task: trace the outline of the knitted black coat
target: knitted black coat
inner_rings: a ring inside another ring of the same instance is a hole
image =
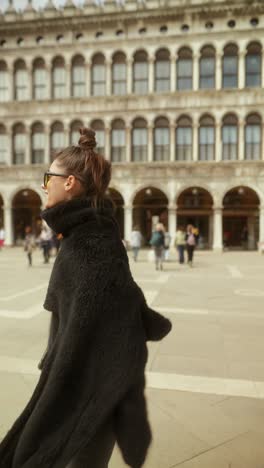
[[[144,370],[147,359],[146,340],[160,340],[171,330],[171,323],[148,307],[143,294],[131,276],[128,261],[111,208],[107,202],[100,210],[92,208],[89,200],[79,199],[60,204],[43,212],[43,217],[55,232],[63,234],[62,245],[53,267],[44,307],[52,313],[51,328],[48,350],[43,361],[40,379],[28,404],[0,445],[0,468],[64,468],[79,451],[90,441],[107,418],[113,417],[117,442],[127,465],[138,468],[143,465],[151,438],[144,395]]]

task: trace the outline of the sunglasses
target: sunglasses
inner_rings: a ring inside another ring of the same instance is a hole
[[[43,182],[44,188],[47,188],[47,185],[50,180],[51,177],[53,176],[57,176],[61,177],[68,178],[68,175],[64,174],[55,173],[48,171],[44,173],[44,177]]]

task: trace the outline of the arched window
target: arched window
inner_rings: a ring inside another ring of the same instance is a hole
[[[96,133],[96,139],[97,145],[96,150],[99,154],[104,155],[105,153],[105,129],[103,121],[99,120],[95,120],[91,123],[91,127]]]
[[[95,96],[104,96],[106,93],[106,72],[105,59],[104,55],[100,54],[96,54],[93,58],[92,65],[92,95]]]
[[[47,72],[45,68],[45,63],[43,59],[39,58],[40,59],[35,60],[33,66],[33,98],[39,100],[47,98]]]
[[[257,87],[261,86],[261,77],[262,55],[262,49],[260,44],[256,43],[252,43],[247,47],[246,64],[246,87]]]
[[[200,63],[200,73],[199,75],[200,81],[199,85],[200,89],[210,89],[215,88],[215,51],[213,47],[209,46],[204,46],[201,52]]]
[[[156,53],[155,70],[155,91],[159,92],[163,92],[170,91],[170,54],[168,50],[166,49],[161,49]]]
[[[8,79],[8,75],[7,66],[5,62],[1,61],[0,64],[0,100],[1,102],[5,102],[9,100]]]
[[[134,54],[133,76],[133,89],[134,93],[141,94],[147,94],[148,92],[148,57],[146,52],[144,51],[139,51]]]
[[[4,125],[0,124],[0,164],[6,164],[7,162],[7,152],[8,150],[7,145],[8,143],[7,138],[6,129]]]
[[[25,128],[23,124],[19,123],[14,126],[13,131],[13,163],[16,164],[25,164],[26,139],[26,135]]]
[[[176,135],[176,161],[192,161],[192,123],[191,119],[187,116],[182,116],[177,120]]]
[[[56,122],[52,125],[51,130],[51,149],[53,153],[57,151],[65,146],[65,141],[64,128],[62,123],[60,122]]]
[[[223,120],[222,131],[222,160],[236,160],[238,156],[238,123],[237,118],[234,114],[230,114],[225,116]]]
[[[199,161],[213,161],[215,157],[215,125],[214,120],[211,116],[205,115],[200,119],[199,138]]]
[[[252,114],[247,117],[246,121],[245,136],[245,160],[257,160],[261,159],[261,147],[262,143],[261,132],[261,117],[257,114]]]
[[[74,57],[72,61],[72,71],[71,69],[72,77],[72,96],[77,98],[84,97],[86,93],[85,92],[86,77],[85,68],[85,62],[83,56],[79,55],[79,56]]]
[[[148,153],[148,134],[147,125],[146,121],[142,118],[138,118],[133,122],[132,135],[132,161],[136,162],[140,162],[147,161]]]
[[[228,44],[224,49],[224,53],[222,67],[222,74],[223,72],[222,81],[222,88],[236,88],[238,85],[238,47],[233,44]]]
[[[123,95],[127,94],[127,83],[126,72],[127,74],[126,67],[126,57],[124,53],[119,52],[114,55],[113,59],[112,70],[112,93],[115,95]]]
[[[192,53],[191,49],[184,47],[179,50],[177,62],[177,89],[180,90],[187,90],[192,89],[193,84],[193,64]]]
[[[169,123],[167,119],[168,118],[160,117],[155,120],[154,135],[154,161],[168,161],[170,157],[170,144]]]
[[[79,133],[80,128],[84,126],[83,122],[79,120],[74,120],[76,121],[72,122],[70,129],[70,144],[73,145],[77,145],[80,137],[80,131]]]
[[[65,63],[63,58],[62,57],[58,57],[53,61],[52,76],[52,77],[53,98],[58,99],[65,98],[66,96],[66,76]]]
[[[27,100],[29,98],[28,79],[28,71],[27,73],[25,62],[22,60],[18,60],[15,64],[15,84],[14,82],[15,90],[15,99],[19,101]]]
[[[44,127],[42,123],[35,123],[32,127],[32,142],[31,140],[32,151],[31,160],[32,164],[43,164],[44,162],[45,146],[45,138]]]
[[[121,119],[117,119],[112,123],[111,142],[111,160],[114,162],[120,162],[125,161],[126,157],[126,144],[125,125],[123,121]]]

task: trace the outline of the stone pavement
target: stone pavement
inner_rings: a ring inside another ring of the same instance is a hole
[[[231,253],[195,252],[194,268],[178,264],[174,256],[166,265],[163,272],[156,272],[153,264],[147,261],[147,252],[141,252],[138,264],[130,263],[136,280],[140,284],[153,307],[161,311],[173,321],[173,332],[160,343],[150,344],[147,372],[147,395],[150,419],[153,430],[153,442],[145,468],[264,468],[264,320],[263,299],[264,257],[256,252]],[[25,255],[21,249],[6,249],[0,253],[0,380],[0,438],[2,438],[31,395],[39,375],[37,365],[47,342],[49,314],[42,310],[42,304],[52,266],[43,264],[40,252],[34,252],[33,268],[27,268]],[[126,468],[116,449],[108,468]]]

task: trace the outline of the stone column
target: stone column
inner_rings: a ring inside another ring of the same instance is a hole
[[[264,49],[262,49],[262,55],[261,59],[262,57],[261,66],[261,86],[263,89],[264,85]]]
[[[175,133],[176,126],[174,122],[170,124],[170,161],[173,162],[176,160],[175,150],[176,138]]]
[[[112,60],[108,59],[106,62],[106,95],[109,96],[112,94]]]
[[[133,210],[132,206],[126,206],[128,205],[124,206],[124,238],[126,241],[130,241],[131,234],[132,230],[132,218]]]
[[[216,162],[220,162],[222,158],[222,148],[221,129],[221,121],[216,121],[215,132],[215,158]]]
[[[105,157],[107,160],[111,160],[111,128],[109,127],[105,127]]]
[[[153,93],[154,91],[154,84],[155,76],[154,69],[155,57],[153,56],[149,56],[148,63],[149,71],[148,76],[149,74],[149,93]]]
[[[47,86],[46,93],[47,99],[51,100],[53,96],[52,83],[52,68],[50,64],[47,64],[45,68],[46,68]]]
[[[248,231],[248,249],[250,250],[254,250],[256,247],[255,230],[254,228],[255,220],[254,216],[249,216],[248,219],[248,227],[247,225]]]
[[[149,125],[148,128],[148,162],[153,162],[153,152],[154,140],[153,129],[153,125]]]
[[[70,127],[68,123],[66,121],[64,128],[64,143],[66,147],[70,146]]]
[[[261,139],[262,137],[261,146],[261,154],[262,158],[260,159],[264,160],[264,122],[262,125],[262,132]]]
[[[239,51],[238,60],[239,61],[238,66],[238,87],[239,89],[243,89],[245,86],[245,56],[246,54],[244,50],[243,51]]]
[[[27,67],[28,81],[28,100],[32,100],[33,98],[33,70],[31,66],[29,66]]]
[[[86,83],[86,88],[85,93],[87,97],[91,96],[91,62],[87,62],[85,65],[85,69],[86,73],[85,75]]]
[[[260,206],[259,215],[259,241],[260,243],[264,243],[264,205],[262,205]]]
[[[239,120],[238,134],[238,159],[242,161],[245,159],[245,137],[244,135],[245,123],[244,119],[240,119],[242,120]]]
[[[129,95],[133,93],[133,58],[129,58],[126,63],[127,67],[127,94]]]
[[[31,163],[31,131],[30,129],[26,129],[25,135],[26,139],[25,152],[25,163],[26,165],[30,165]]]
[[[127,163],[131,162],[131,130],[131,126],[127,126],[126,129],[126,161]]]
[[[12,129],[8,129],[7,134],[7,155],[6,164],[9,166],[11,166],[13,162],[13,138]]]
[[[173,243],[175,236],[177,225],[177,213],[176,206],[169,206],[168,211],[168,230],[171,237],[171,245],[172,247]]]
[[[66,63],[65,65],[66,81],[65,94],[65,98],[70,98],[72,94],[72,83],[71,68],[72,68],[70,63]]]
[[[45,130],[45,142],[44,159],[44,164],[47,166],[49,166],[51,161],[50,152],[51,152],[50,149],[51,148],[50,139],[51,131],[49,127],[46,127]]]
[[[12,217],[12,209],[10,205],[4,205],[3,209],[4,213],[4,220],[5,240],[5,245],[10,246],[13,244],[14,240],[13,226]]]
[[[11,66],[9,66],[7,72],[8,70],[9,80],[9,100],[12,101],[15,99],[14,86],[14,68]]]
[[[171,92],[175,92],[176,88],[176,70],[177,58],[178,58],[177,54],[171,54],[170,61],[170,90]]]
[[[200,55],[199,53],[195,53],[193,56],[193,90],[197,91],[199,88],[199,61]]]
[[[193,131],[192,148],[192,155],[193,161],[198,161],[199,149],[199,140],[198,136],[199,126],[197,122],[194,122],[193,125]]]
[[[222,81],[222,52],[217,52],[216,57],[216,89],[219,90],[221,89]]]
[[[222,208],[220,207],[215,207],[214,210],[214,223],[213,242],[213,250],[221,250],[222,252],[223,246],[223,242],[222,223]]]

